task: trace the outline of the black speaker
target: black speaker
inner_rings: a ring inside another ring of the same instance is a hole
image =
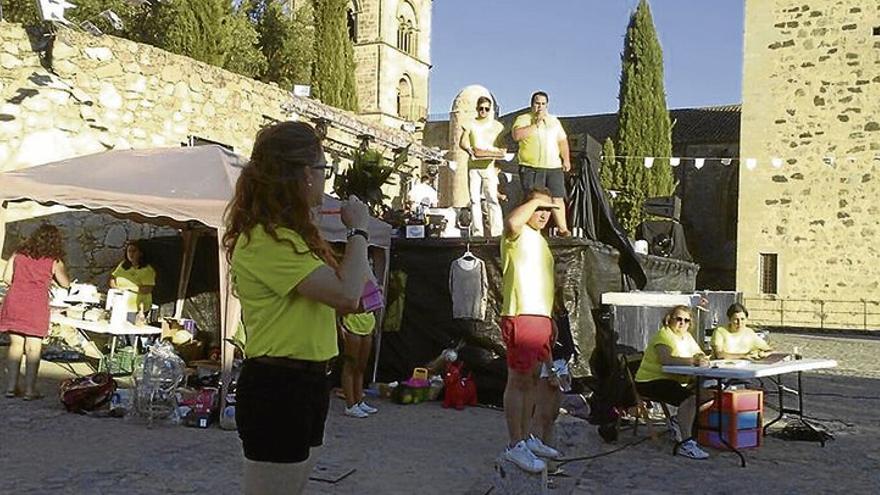
[[[679,198],[674,196],[668,196],[648,198],[643,205],[643,211],[649,215],[680,221],[681,213],[681,202]]]

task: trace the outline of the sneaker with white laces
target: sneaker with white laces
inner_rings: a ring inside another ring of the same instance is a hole
[[[370,414],[374,414],[378,412],[378,409],[372,406],[371,406],[364,401],[360,401],[357,405],[360,409],[366,413]]]
[[[370,415],[364,411],[360,408],[358,404],[356,404],[350,407],[346,407],[344,411],[344,415],[347,416],[357,418],[366,418]]]
[[[539,473],[546,469],[546,463],[537,457],[527,446],[525,441],[521,440],[513,447],[508,447],[503,454],[505,458],[525,471],[532,473]]]
[[[698,459],[700,460],[709,458],[709,454],[700,448],[694,440],[688,440],[681,445],[678,450],[678,454],[692,459]]]
[[[561,457],[561,453],[557,450],[543,443],[540,439],[533,435],[530,435],[526,441],[526,445],[530,451],[537,456],[549,459],[558,459]]]

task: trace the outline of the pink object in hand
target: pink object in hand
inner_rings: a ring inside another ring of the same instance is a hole
[[[384,297],[381,290],[374,281],[368,280],[365,285],[361,301],[364,312],[370,312],[384,307]]]

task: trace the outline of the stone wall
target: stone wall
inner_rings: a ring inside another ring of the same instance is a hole
[[[772,313],[775,320],[805,326],[880,327],[877,305],[870,301],[880,301],[880,222],[880,7],[876,0],[746,0],[741,156],[759,158],[758,168],[748,171],[741,163],[737,261],[737,287],[758,306],[778,308],[771,299],[784,300],[788,315]],[[776,297],[759,295],[759,260],[762,253],[778,253],[778,289]],[[852,310],[844,310],[842,301],[869,301]],[[770,165],[771,156],[784,159],[781,168]],[[843,314],[828,309],[836,304]]]

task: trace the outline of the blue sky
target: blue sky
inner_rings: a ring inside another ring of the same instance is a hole
[[[461,88],[474,83],[485,85],[496,96],[503,114],[525,106],[532,91],[543,89],[550,94],[550,111],[558,115],[581,115],[616,111],[623,38],[630,14],[639,0],[434,0],[433,5],[430,89],[430,113],[435,114],[448,112],[453,99]],[[743,27],[743,0],[651,0],[650,5],[664,54],[667,104],[673,108],[739,103],[741,98]]]

